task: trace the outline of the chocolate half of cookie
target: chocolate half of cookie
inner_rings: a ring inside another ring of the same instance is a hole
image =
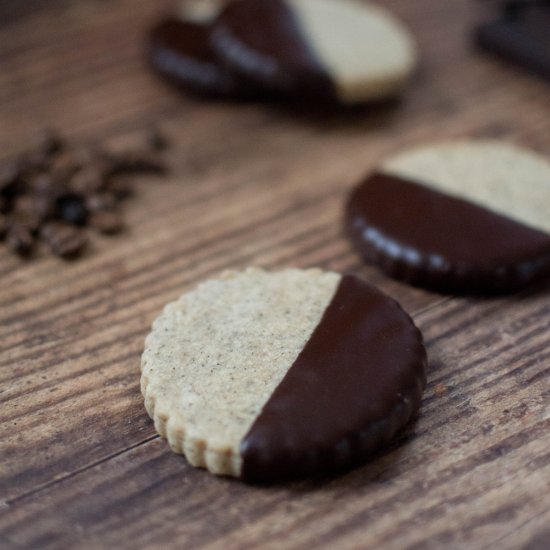
[[[149,43],[149,55],[152,65],[156,71],[171,82],[188,90],[205,96],[241,98],[248,98],[258,93],[256,87],[231,71],[220,62],[218,57],[213,50],[210,43],[210,29],[207,23],[184,21],[177,18],[167,18],[155,26],[150,32]]]
[[[352,0],[240,0],[227,4],[214,24],[211,41],[217,53],[235,71],[271,90],[294,97],[305,97],[318,101],[352,104],[387,98],[399,92],[415,65],[415,46],[407,30],[387,11],[369,3]]]
[[[366,259],[377,264],[389,275],[406,282],[440,291],[489,294],[514,291],[550,275],[550,163],[538,156],[511,146],[495,142],[460,142],[422,148],[390,159],[360,184],[353,192],[347,204],[346,223],[355,245]]]
[[[425,381],[426,355],[420,332],[396,302],[354,276],[346,276],[314,270],[286,270],[275,274],[253,269],[207,282],[167,307],[154,324],[142,360],[142,385],[147,409],[161,435],[166,436],[173,450],[184,454],[193,465],[205,467],[214,473],[237,476],[248,482],[270,482],[325,473],[355,465],[390,441],[418,410]]]

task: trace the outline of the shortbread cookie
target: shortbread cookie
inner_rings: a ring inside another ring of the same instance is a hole
[[[347,206],[347,223],[354,241],[365,258],[379,265],[391,276],[415,284],[438,290],[466,293],[488,293],[514,291],[550,274],[550,164],[547,159],[525,150],[496,141],[460,141],[418,148],[389,159],[363,181],[353,192]]]
[[[225,7],[215,23],[212,38],[217,53],[237,72],[276,92],[296,96],[352,104],[388,98],[399,92],[415,66],[416,60],[416,49],[409,31],[384,8],[357,0],[236,0]]]
[[[218,59],[211,46],[210,39],[210,28],[208,24],[208,17],[206,13],[201,14],[206,19],[202,22],[199,14],[195,13],[189,15],[196,19],[187,21],[176,17],[167,18],[156,25],[150,33],[149,48],[150,60],[154,69],[161,75],[172,83],[203,96],[218,97],[247,98],[254,95],[258,92],[255,87],[227,69]]]
[[[159,432],[175,452],[184,454],[192,465],[206,468],[213,473],[239,477],[249,482],[266,482],[312,475],[355,464],[390,440],[418,409],[425,382],[426,355],[421,336],[412,321],[396,302],[355,277],[328,272],[292,269],[271,273],[254,268],[240,273],[228,273],[204,283],[167,306],[155,322],[146,342],[142,362],[142,389],[147,410]]]

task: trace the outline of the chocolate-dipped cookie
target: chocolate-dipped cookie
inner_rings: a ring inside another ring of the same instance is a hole
[[[420,333],[406,313],[394,301],[356,277],[321,271],[289,269],[274,273],[253,268],[241,273],[229,273],[204,283],[165,308],[153,324],[142,359],[142,389],[147,410],[159,432],[175,452],[184,454],[192,465],[206,468],[212,473],[239,477],[248,482],[269,482],[324,473],[356,464],[388,442],[418,409],[425,382],[426,354]]]
[[[238,75],[230,71],[218,58],[211,46],[209,21],[206,14],[191,12],[188,17],[194,15],[194,19],[186,20],[175,17],[169,17],[158,23],[150,32],[148,52],[152,66],[157,72],[172,83],[187,90],[204,96],[215,97],[248,98],[258,93],[256,88]],[[201,17],[207,18],[202,21]]]
[[[353,104],[383,99],[396,95],[400,91],[416,64],[416,48],[410,35],[403,25],[384,9],[370,3],[353,0],[234,0],[223,9],[214,25],[212,40],[216,51],[234,71],[277,93],[320,101]]]
[[[424,147],[390,158],[355,188],[347,204],[346,223],[354,243],[367,260],[377,264],[389,275],[409,283],[440,291],[489,294],[515,291],[550,275],[550,163],[544,158],[531,152],[496,141],[461,141]]]

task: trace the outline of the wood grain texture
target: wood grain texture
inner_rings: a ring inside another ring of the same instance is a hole
[[[94,238],[90,252],[80,261],[66,264],[41,252],[29,263],[0,252],[0,547],[5,548],[408,548],[547,548],[550,537],[550,288],[547,283],[508,298],[481,300],[451,298],[407,287],[362,264],[341,232],[342,204],[350,187],[384,155],[420,142],[459,136],[503,137],[550,155],[550,97],[548,85],[471,49],[469,34],[478,16],[473,1],[389,0],[385,3],[405,20],[419,40],[423,62],[402,103],[329,116],[308,115],[273,105],[209,103],[187,97],[159,83],[148,69],[142,55],[144,32],[167,3],[124,0],[30,0],[20,3],[0,2],[0,164],[26,148],[37,125],[54,124],[77,141],[100,137],[129,141],[151,122],[158,122],[172,141],[170,177],[163,181],[141,178],[136,196],[125,205],[129,231],[116,238]],[[163,306],[202,279],[227,268],[239,268],[252,264],[269,267],[312,266],[357,272],[401,301],[425,333],[430,359],[429,384],[418,420],[387,450],[365,466],[340,477],[269,488],[249,487],[195,470],[159,440],[145,412],[139,390],[139,357],[150,322]]]

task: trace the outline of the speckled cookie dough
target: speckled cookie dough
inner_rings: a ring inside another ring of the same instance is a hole
[[[425,145],[391,157],[381,165],[381,172],[422,183],[438,191],[466,200],[536,229],[550,233],[550,161],[538,154],[515,145],[495,140],[460,140],[452,142]]]

